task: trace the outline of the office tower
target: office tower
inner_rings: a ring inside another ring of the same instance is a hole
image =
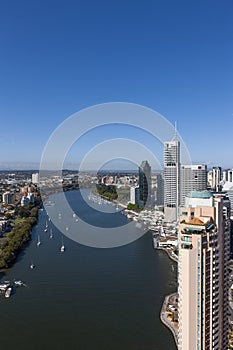
[[[221,167],[213,167],[212,171],[213,176],[212,189],[217,192],[221,190],[221,186],[220,184],[222,176],[222,174]]]
[[[178,217],[178,211],[180,200],[180,142],[176,140],[174,141],[164,142],[164,207],[165,221],[170,222],[177,221]]]
[[[180,208],[179,250],[178,275],[178,280],[179,284],[178,289],[179,300],[178,305],[178,350],[228,350],[228,269],[229,249],[230,227],[230,203],[225,195],[214,195],[208,191],[192,191],[186,201],[186,207]]]
[[[181,176],[180,184],[181,194],[180,201],[180,205],[183,206],[185,205],[185,198],[191,191],[196,190],[200,191],[208,189],[207,188],[207,169],[206,165],[181,165],[181,169],[180,178]]]
[[[151,168],[148,162],[147,161],[143,161],[140,166],[139,169],[139,204],[142,208],[151,206]]]
[[[157,174],[156,177],[156,197],[155,204],[158,206],[163,206],[164,202],[164,182],[163,175],[161,174]]]

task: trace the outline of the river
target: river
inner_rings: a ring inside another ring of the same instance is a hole
[[[0,295],[0,340],[1,348],[24,350],[70,349],[87,350],[176,350],[176,345],[170,332],[160,321],[160,311],[165,295],[174,292],[176,288],[176,264],[170,260],[164,252],[156,251],[152,248],[151,234],[147,233],[132,243],[121,247],[108,249],[93,248],[82,245],[64,237],[64,241],[66,249],[65,253],[60,253],[61,239],[61,234],[50,222],[54,235],[53,239],[49,239],[49,232],[44,232],[47,215],[45,210],[39,212],[38,222],[33,231],[32,239],[25,249],[19,256],[13,267],[0,275],[1,281],[17,279],[23,280],[27,286],[15,288],[11,298],[7,299]],[[71,191],[66,194],[75,212],[83,204],[81,196],[79,191]],[[108,222],[107,214],[95,211],[86,205],[85,211],[95,222],[95,214],[99,221],[103,215],[104,221]],[[118,211],[113,218],[108,219],[117,227],[122,220],[128,220]],[[41,246],[36,245],[38,234],[40,234]],[[32,261],[35,265],[34,269],[29,268]]]

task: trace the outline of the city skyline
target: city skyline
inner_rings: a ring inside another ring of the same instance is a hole
[[[62,2],[20,3],[14,2],[2,4],[0,26],[2,35],[0,39],[2,50],[0,70],[1,78],[1,101],[0,112],[4,127],[0,143],[4,153],[1,158],[0,168],[14,168],[16,164],[20,167],[28,168],[28,164],[38,164],[44,147],[52,132],[71,114],[95,104],[117,101],[137,103],[158,111],[173,124],[177,121],[179,131],[195,163],[205,164],[209,167],[219,165],[226,169],[232,167],[231,156],[232,143],[231,130],[233,116],[232,95],[232,65],[233,51],[231,43],[233,28],[231,17],[233,7],[232,3],[225,1],[187,3],[183,1],[172,2],[150,1],[134,4],[121,1],[110,5],[107,1],[83,3],[70,2],[68,7]],[[114,133],[110,126],[103,130],[96,130],[80,144],[87,151],[94,141],[99,142],[107,136],[112,138]],[[123,126],[125,136],[131,137],[132,131]],[[162,157],[162,145],[157,145],[156,152]],[[154,149],[154,141],[148,138],[148,147]],[[71,153],[70,163],[77,163],[77,159]],[[216,141],[219,146],[213,151],[212,146]],[[137,139],[145,139],[143,132]]]

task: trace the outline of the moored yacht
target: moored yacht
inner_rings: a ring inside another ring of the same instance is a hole
[[[40,246],[41,245],[40,236],[38,235],[37,247],[38,246]]]
[[[48,230],[48,224],[46,220],[46,223],[44,231],[45,232],[49,231]]]
[[[0,285],[0,290],[5,291],[9,286],[10,288],[10,282],[8,281],[3,281],[5,282],[1,282]]]
[[[15,287],[16,286],[24,286],[25,284],[20,280],[14,280]]]
[[[62,244],[60,250],[62,252],[66,251],[65,250],[64,242],[63,241],[63,236],[62,239]]]
[[[5,297],[8,298],[11,296],[12,289],[13,288],[9,287],[5,290]]]

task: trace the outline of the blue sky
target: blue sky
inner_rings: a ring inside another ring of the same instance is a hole
[[[28,164],[39,162],[44,147],[50,135],[56,127],[68,117],[79,110],[100,103],[115,101],[133,102],[156,110],[172,123],[177,121],[178,129],[190,152],[193,161],[233,168],[233,139],[232,135],[233,117],[233,4],[232,0],[190,1],[185,0],[137,1],[122,0],[112,1],[58,1],[21,1],[13,0],[1,2],[0,15],[0,98],[1,134],[0,140],[1,154],[0,163]],[[91,140],[99,140],[98,130],[91,134]],[[111,139],[112,134],[111,129],[105,131]],[[70,156],[70,160],[76,162],[77,159]]]

